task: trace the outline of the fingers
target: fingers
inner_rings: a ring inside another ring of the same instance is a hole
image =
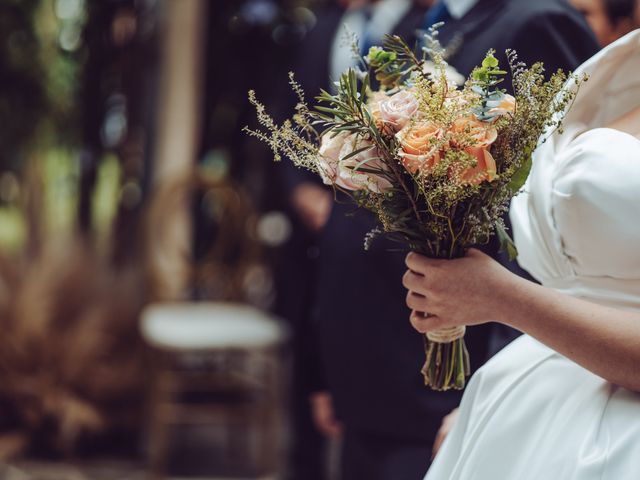
[[[425,277],[410,270],[408,270],[404,275],[402,281],[404,287],[409,290],[424,295],[426,289],[424,284],[425,280]]]
[[[410,319],[412,326],[417,330],[422,333],[435,329],[437,321],[436,317],[427,317],[423,312],[428,312],[432,309],[426,294],[428,289],[426,283],[427,279],[422,275],[420,275],[410,270],[408,270],[403,277],[403,284],[408,291],[406,298],[406,304],[412,311]]]
[[[425,312],[429,311],[429,307],[427,297],[419,294],[412,291],[408,291],[406,298],[406,303],[409,308],[415,311]]]
[[[414,252],[410,252],[406,257],[405,262],[408,268],[413,271],[420,274],[425,274],[429,269],[437,266],[442,260],[431,259],[422,255],[418,254]]]
[[[474,248],[469,248],[466,255],[468,257],[473,257],[477,258],[482,257],[487,255],[485,254],[478,249]]]
[[[410,321],[414,329],[423,334],[443,327],[443,322],[439,317],[435,316],[428,316],[424,312],[420,311],[413,310],[410,316]]]
[[[445,323],[439,315],[441,314],[439,307],[441,303],[439,299],[438,279],[440,275],[436,269],[443,260],[434,260],[415,253],[409,253],[406,258],[406,263],[409,269],[404,275],[402,280],[404,286],[408,291],[406,298],[406,304],[413,311],[409,319],[414,328],[421,333],[425,333],[445,327]],[[427,315],[421,312],[428,312],[432,315]]]

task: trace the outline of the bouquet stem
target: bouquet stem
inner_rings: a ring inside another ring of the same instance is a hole
[[[464,333],[460,337],[450,341],[435,341],[434,338],[441,340],[443,336],[445,337],[452,332],[436,332],[427,333],[424,337],[426,360],[421,372],[424,377],[425,384],[435,391],[460,390],[464,388],[467,376],[470,374],[470,365],[469,356],[464,339]]]

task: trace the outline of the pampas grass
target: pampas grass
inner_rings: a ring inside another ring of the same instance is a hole
[[[141,401],[144,374],[140,341],[137,331],[137,318],[143,302],[138,275],[132,271],[110,271],[91,248],[78,240],[63,245],[46,249],[28,263],[20,273],[6,268],[0,273],[5,293],[0,310],[0,406],[0,426],[5,433],[0,433],[0,455],[12,455],[31,446],[59,453],[71,454],[83,439],[127,424],[135,415]]]

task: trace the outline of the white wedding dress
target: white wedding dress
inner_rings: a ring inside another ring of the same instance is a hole
[[[575,103],[565,120],[565,134],[555,135],[537,150],[531,175],[523,193],[514,199],[511,212],[515,239],[520,254],[519,263],[544,285],[574,296],[623,309],[640,311],[640,140],[628,134],[603,127],[640,104],[640,33],[638,29],[602,51],[578,69],[590,75],[590,80],[582,86]],[[470,381],[462,402],[458,421],[427,474],[426,480],[640,480],[640,395],[611,384],[526,335],[511,344],[480,369]]]

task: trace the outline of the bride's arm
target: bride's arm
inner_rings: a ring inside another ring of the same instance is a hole
[[[476,250],[471,250],[465,258],[454,260],[434,260],[415,254],[409,254],[406,261],[409,268],[402,281],[408,290],[407,305],[412,309],[411,322],[416,329],[422,332],[453,325],[470,325],[494,321],[509,325],[528,334],[606,380],[634,391],[640,391],[640,314],[606,307],[568,296],[530,282],[511,273],[489,257]],[[429,312],[432,316],[426,318],[417,312]]]

